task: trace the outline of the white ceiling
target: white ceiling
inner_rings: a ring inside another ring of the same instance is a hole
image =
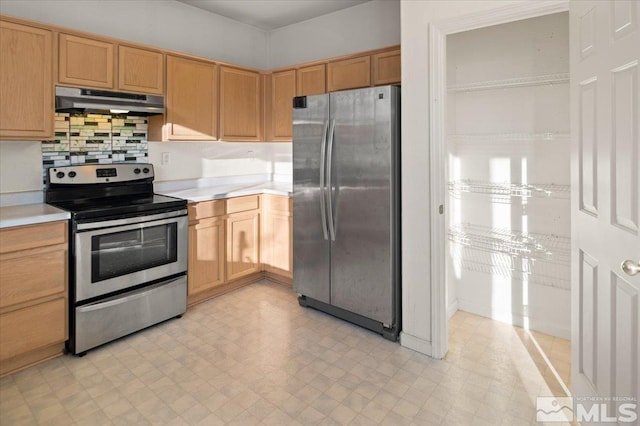
[[[266,30],[271,30],[313,18],[364,3],[371,0],[177,0],[183,3],[247,24]]]

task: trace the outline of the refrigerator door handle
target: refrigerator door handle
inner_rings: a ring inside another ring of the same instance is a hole
[[[328,120],[325,122],[321,146],[320,175],[319,179],[320,197],[320,201],[321,217],[324,240],[328,240],[328,227],[327,223],[326,200],[326,154],[327,136],[329,124]]]
[[[328,139],[327,158],[327,172],[328,176],[327,178],[328,200],[328,216],[329,230],[331,241],[335,241],[335,236],[336,232],[334,220],[333,203],[333,196],[332,173],[332,154],[335,131],[335,119],[331,121],[331,125],[329,131]]]

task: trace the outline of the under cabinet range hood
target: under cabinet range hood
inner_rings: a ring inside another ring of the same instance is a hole
[[[119,114],[134,113],[138,115],[148,115],[163,114],[165,110],[164,105],[164,99],[162,96],[138,94],[102,90],[98,89],[89,89],[56,86],[56,112],[93,112],[110,113]]]

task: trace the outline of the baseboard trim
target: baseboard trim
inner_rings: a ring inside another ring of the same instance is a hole
[[[42,363],[51,359],[61,356],[65,353],[65,349],[64,342],[60,342],[22,354],[3,360],[0,364],[0,377],[3,377]]]
[[[461,299],[458,299],[458,309],[464,311],[498,321],[515,325],[515,326],[524,327],[525,321],[525,317],[521,315],[494,309],[488,306],[485,306]],[[528,329],[566,339],[571,339],[571,328],[560,327],[553,323],[547,322],[538,318],[534,318],[528,317],[529,324]]]
[[[290,287],[292,288],[293,284],[293,282],[292,278],[281,275],[271,272],[264,271],[264,278],[268,280],[277,284],[279,284]]]
[[[260,272],[231,281],[220,285],[212,289],[201,292],[188,296],[188,301],[187,306],[188,308],[205,301],[222,295],[260,280],[265,276]]]
[[[415,351],[421,353],[425,355],[432,356],[432,346],[431,342],[415,336],[409,334],[405,332],[400,332],[400,343],[402,346]]]
[[[458,310],[459,309],[458,304],[458,300],[456,299],[452,303],[451,302],[447,308],[447,318],[450,319]]]
[[[190,307],[219,296],[256,282],[262,279],[266,279],[274,283],[292,288],[293,283],[291,278],[270,272],[263,272],[255,273],[245,277],[239,278],[229,282],[220,285],[212,289],[208,290],[188,296],[188,302],[187,306]]]

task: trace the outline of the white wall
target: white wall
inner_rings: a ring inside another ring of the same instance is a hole
[[[41,143],[30,141],[2,141],[0,144],[0,193],[38,191],[42,189],[42,164]]]
[[[270,35],[270,57],[269,68],[276,68],[326,58],[400,44],[400,0],[374,0],[369,2],[306,21],[273,30]]]
[[[192,54],[259,69],[267,68],[268,60],[267,56],[268,32],[176,1],[158,0],[137,0],[133,1],[121,0],[1,0],[0,5],[0,13],[89,32]]]
[[[202,142],[149,142],[149,161],[155,165],[156,181],[162,181],[188,179],[259,174],[277,174],[284,178],[291,177],[291,143],[270,143],[260,142],[256,143]],[[168,153],[170,160],[165,166],[161,164],[162,153]]]
[[[425,353],[431,353],[431,284],[430,279],[431,263],[429,222],[431,213],[436,213],[437,206],[429,206],[429,87],[428,81],[429,69],[429,24],[462,15],[504,7],[523,2],[510,0],[498,1],[457,1],[435,0],[425,1],[403,0],[401,6],[402,94],[402,244],[403,260],[402,264],[403,284],[402,299],[403,307],[402,312],[403,330],[401,338],[402,344]]]

